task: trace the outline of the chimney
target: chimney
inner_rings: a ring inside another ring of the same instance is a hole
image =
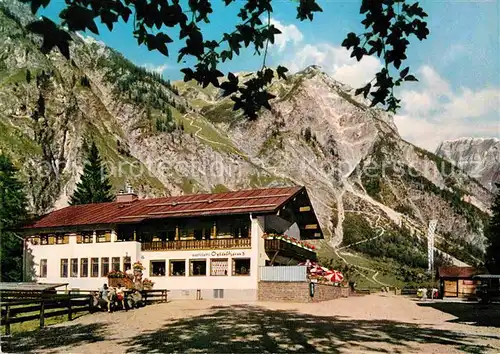
[[[122,189],[120,191],[116,198],[116,202],[120,203],[123,202],[132,202],[138,199],[137,195],[134,191],[130,184],[127,183],[125,190],[125,193]]]

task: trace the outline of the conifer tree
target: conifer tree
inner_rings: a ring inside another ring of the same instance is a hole
[[[490,222],[485,231],[485,235],[487,239],[487,243],[485,259],[485,264],[490,273],[495,274],[500,274],[500,183],[497,183],[497,193],[492,209],[493,214],[490,220]]]
[[[5,282],[17,282],[22,281],[23,257],[23,242],[11,229],[16,227],[27,218],[27,213],[26,207],[27,203],[23,185],[16,177],[17,170],[7,156],[0,154],[0,258],[0,281]]]
[[[82,176],[70,201],[70,205],[87,204],[94,203],[109,202],[113,200],[113,198],[110,192],[112,188],[109,179],[107,169],[103,164],[97,147],[93,141],[92,143]]]

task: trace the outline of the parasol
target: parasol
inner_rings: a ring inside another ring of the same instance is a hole
[[[316,265],[310,269],[310,273],[316,275],[323,275],[328,273],[329,271],[329,269],[324,267],[322,267],[318,265]]]
[[[338,283],[342,281],[344,278],[344,277],[342,273],[338,271],[333,270],[328,272],[327,272],[324,278],[334,283]]]

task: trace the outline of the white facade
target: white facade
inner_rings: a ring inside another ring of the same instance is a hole
[[[136,241],[118,242],[113,231],[110,242],[96,243],[96,235],[93,236],[93,243],[77,243],[76,235],[70,235],[68,244],[40,245],[28,244],[32,254],[38,282],[55,283],[69,283],[68,289],[96,290],[109,280],[102,272],[101,258],[109,258],[109,269],[112,269],[112,258],[120,258],[120,269],[123,270],[124,257],[129,257],[132,263],[140,261],[145,268],[143,278],[148,278],[152,280],[156,289],[169,289],[169,298],[195,298],[198,288],[203,298],[213,298],[216,290],[223,289],[223,299],[247,299],[252,300],[257,298],[258,274],[259,266],[263,266],[268,258],[264,249],[263,230],[264,217],[251,218],[251,227],[250,244],[249,248],[235,249],[177,250],[141,251],[141,243]],[[233,275],[233,261],[247,259],[250,263],[250,270],[249,275]],[[206,275],[190,275],[190,261],[206,260]],[[175,276],[169,273],[171,260],[179,261],[185,260],[185,276]],[[227,275],[211,275],[212,259],[224,263],[227,258]],[[151,267],[151,261],[165,261],[164,276],[154,276]],[[99,273],[97,277],[91,277],[92,269],[91,258],[99,258]],[[88,259],[88,277],[81,277],[81,259]],[[61,277],[61,259],[68,259],[67,277]],[[78,269],[77,276],[71,276],[72,259],[78,259]],[[41,265],[46,262],[46,276],[40,277],[42,272]]]

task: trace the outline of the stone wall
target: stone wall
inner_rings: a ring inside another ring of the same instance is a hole
[[[323,284],[315,284],[315,290],[314,297],[310,297],[309,282],[269,282],[260,281],[258,288],[258,301],[275,301],[298,302],[304,303],[307,302],[312,302],[325,301],[349,296],[349,288],[336,287]]]
[[[345,287],[332,286],[323,284],[316,284],[314,297],[312,298],[312,302],[326,301],[342,297],[348,297],[350,293],[350,289]]]

